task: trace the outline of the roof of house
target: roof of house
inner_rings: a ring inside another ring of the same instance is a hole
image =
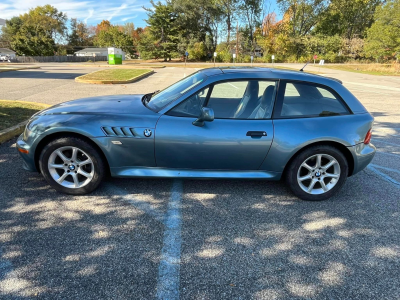
[[[3,19],[0,18],[0,25],[5,25],[5,21],[7,20]]]
[[[108,48],[104,47],[105,48],[85,48],[81,50],[75,52],[75,53],[84,52],[82,53],[89,52],[99,52],[108,51]]]
[[[12,50],[5,48],[0,48],[0,53],[7,54],[15,54],[16,52]]]

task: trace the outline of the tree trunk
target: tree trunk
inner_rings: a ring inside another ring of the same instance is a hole
[[[229,48],[230,39],[231,23],[230,17],[228,14],[227,19],[227,42]]]

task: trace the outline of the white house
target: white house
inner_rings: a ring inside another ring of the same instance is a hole
[[[4,26],[5,25],[5,21],[7,20],[3,19],[0,18],[0,26]]]
[[[10,56],[11,59],[14,59],[16,56],[16,52],[13,51],[9,49],[5,48],[0,48],[0,56],[8,56],[6,55]]]
[[[76,57],[77,56],[88,56],[93,57],[93,53],[94,54],[97,56],[108,56],[108,48],[106,47],[104,48],[85,48],[74,53]],[[122,60],[125,60],[125,52],[122,51]]]

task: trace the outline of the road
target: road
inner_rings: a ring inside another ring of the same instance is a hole
[[[400,299],[400,289],[400,77],[382,77],[324,69],[324,75],[338,78],[355,94],[375,117],[373,141],[379,150],[369,168],[350,178],[338,195],[327,201],[317,203],[300,201],[293,196],[283,182],[217,180],[108,179],[100,189],[87,196],[74,197],[60,194],[51,189],[40,175],[21,170],[21,160],[15,150],[15,139],[0,146],[0,299]],[[109,86],[81,84],[73,81],[75,76],[93,71],[90,67],[63,67],[59,65],[49,65],[41,69],[0,73],[0,98],[43,102],[51,104],[93,95],[140,93],[161,89],[191,73],[196,69],[173,68],[157,69],[155,74],[134,84]]]

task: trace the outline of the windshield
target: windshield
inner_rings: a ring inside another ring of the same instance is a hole
[[[147,105],[149,108],[157,112],[169,104],[173,101],[177,99],[192,88],[200,84],[206,79],[206,75],[199,73],[195,73],[187,77],[172,85],[158,93],[152,96],[150,101]]]

